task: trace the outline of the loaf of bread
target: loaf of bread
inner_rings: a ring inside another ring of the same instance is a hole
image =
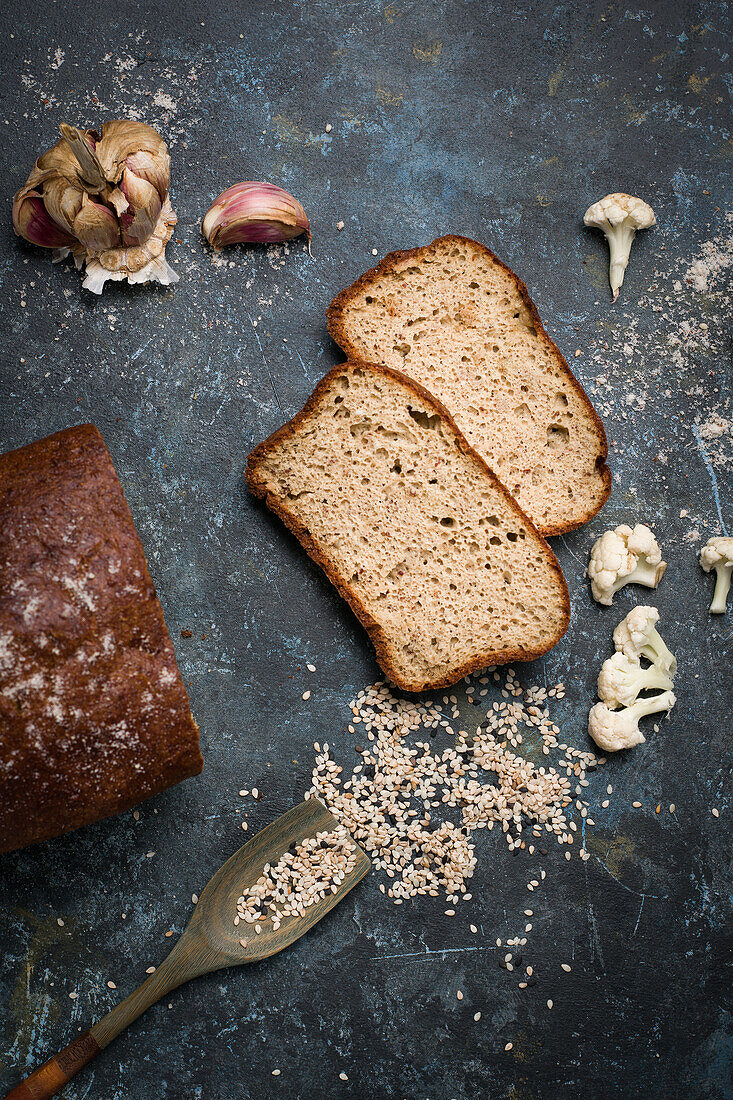
[[[472,671],[494,663],[529,660],[546,652],[563,636],[569,622],[569,600],[563,576],[551,549],[476,452],[467,443],[439,402],[411,380],[386,367],[351,361],[328,372],[300,413],[252,452],[247,467],[247,484],[289,527],[347,601],[369,633],[383,671],[400,688],[411,691],[448,686]]]
[[[328,330],[347,356],[392,366],[422,385],[445,405],[468,440],[546,537],[566,532],[588,521],[603,505],[610,494],[611,478],[606,464],[607,442],[601,422],[556,345],[549,339],[524,283],[487,248],[466,238],[446,236],[425,247],[390,254],[334,299],[328,311]]]
[[[107,449],[94,425],[74,427],[0,457],[0,851],[7,851],[49,838],[125,809],[202,770],[197,731],[138,535]]]

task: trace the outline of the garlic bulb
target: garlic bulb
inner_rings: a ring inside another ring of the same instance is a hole
[[[116,120],[104,124],[100,133],[61,124],[62,140],[38,159],[25,185],[15,196],[12,215],[15,233],[38,246],[55,249],[54,262],[72,253],[78,269],[86,262],[85,288],[100,295],[107,280],[141,283],[156,281],[167,286],[179,280],[165,259],[165,248],[177,220],[168,198],[170,159],[166,144],[154,128],[133,120]]]
[[[301,204],[291,195],[279,187],[265,182],[247,181],[228,188],[214,202],[203,219],[202,232],[216,251],[232,243],[268,243],[288,241],[306,232],[309,241],[311,236],[309,221]]]

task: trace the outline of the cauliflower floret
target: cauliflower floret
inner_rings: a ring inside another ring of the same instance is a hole
[[[725,614],[727,609],[726,603],[733,573],[733,538],[720,536],[711,538],[700,552],[700,563],[705,573],[715,570],[716,574],[716,582],[713,599],[709,609],[711,614]]]
[[[605,661],[598,676],[598,697],[611,708],[630,707],[635,701],[642,690],[670,690],[673,686],[672,678],[668,673],[654,665],[642,669],[639,659],[617,651],[613,656]]]
[[[653,209],[641,199],[624,193],[613,193],[606,196],[588,208],[584,216],[584,225],[601,229],[606,237],[609,245],[610,255],[609,281],[613,294],[613,302],[617,300],[628,262],[631,248],[637,230],[652,227],[657,223]]]
[[[631,610],[614,630],[613,639],[616,650],[632,658],[638,659],[644,657],[653,663],[659,670],[672,676],[676,673],[677,661],[656,629],[656,624],[659,620],[659,612],[655,607],[641,605]]]
[[[592,547],[587,573],[590,579],[593,599],[606,606],[610,606],[616,592],[629,583],[636,583],[655,589],[666,570],[666,562],[662,561],[660,547],[652,531],[645,524],[637,524],[633,529],[626,524],[604,533]]]
[[[621,710],[612,710],[603,702],[596,704],[591,710],[589,716],[589,735],[604,752],[612,752],[633,747],[644,742],[645,738],[639,727],[639,719],[647,715],[665,710],[669,711],[676,704],[676,697],[670,690],[647,699],[639,700],[632,705]]]

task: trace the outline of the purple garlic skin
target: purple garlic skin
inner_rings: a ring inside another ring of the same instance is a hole
[[[153,128],[134,120],[116,120],[104,124],[100,133],[61,124],[62,139],[37,161],[24,187],[16,194],[13,205],[13,223],[16,234],[37,245],[58,250],[55,259],[72,253],[77,266],[87,265],[84,287],[100,294],[106,281],[127,279],[131,283],[158,281],[166,286],[179,280],[164,258],[165,248],[177,219],[168,201],[170,159],[166,143]]]
[[[234,243],[277,243],[290,240],[304,233],[310,241],[311,234],[309,221],[301,204],[290,194],[276,185],[259,181],[246,181],[229,187],[214,202],[203,219],[202,232],[215,250]]]

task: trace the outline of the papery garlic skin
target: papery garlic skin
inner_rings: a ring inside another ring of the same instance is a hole
[[[310,241],[311,234],[309,221],[301,204],[290,194],[278,186],[260,181],[246,181],[229,187],[214,202],[203,219],[201,231],[216,251],[227,245],[238,243],[276,243],[290,240],[305,233]]]
[[[168,286],[179,280],[163,254],[177,220],[168,197],[170,159],[165,141],[154,129],[135,120],[117,120],[103,124],[101,134],[61,124],[62,139],[37,161],[25,186],[16,194],[13,206],[14,232],[35,244],[55,249],[54,261],[72,253],[77,267],[87,266],[83,287],[99,294],[107,280],[137,283],[156,281]]]

